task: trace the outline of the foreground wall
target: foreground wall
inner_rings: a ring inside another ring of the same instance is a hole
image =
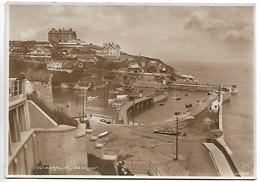
[[[30,119],[31,121],[31,128],[21,133],[21,141],[14,144],[12,152],[9,156],[8,169],[8,175],[30,175],[38,164],[42,162],[43,165],[47,165],[49,170],[49,174],[63,174],[61,175],[70,174],[89,174],[88,168],[87,149],[88,149],[87,144],[86,126],[85,125],[78,128],[66,125],[58,125],[52,120],[35,104],[31,101],[27,101]]]
[[[73,174],[81,171],[77,169],[81,169],[87,166],[88,163],[87,158],[87,139],[86,135],[77,138],[75,134],[76,130],[74,127],[64,125],[60,125],[53,129],[49,130],[45,130],[37,131],[37,143],[39,151],[38,151],[40,158],[42,162],[50,167],[49,174]],[[84,173],[84,169],[80,172]]]

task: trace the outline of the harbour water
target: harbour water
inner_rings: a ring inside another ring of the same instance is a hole
[[[224,134],[226,142],[232,150],[238,166],[239,170],[243,172],[243,175],[254,175],[254,95],[253,66],[234,64],[221,64],[213,63],[209,64],[201,63],[192,63],[188,64],[178,63],[173,63],[172,66],[177,69],[186,74],[190,74],[195,75],[206,81],[217,83],[233,84],[237,84],[239,91],[238,95],[233,95],[230,102],[225,103],[223,107],[224,111]],[[181,111],[185,110],[185,104],[195,104],[200,99],[206,97],[207,93],[203,92],[190,92],[186,91],[170,90],[168,99],[163,105],[157,104],[150,109],[137,115],[135,118],[136,121],[146,124],[165,122],[177,111]],[[71,116],[78,116],[82,114],[82,91],[66,89],[53,89],[54,103],[60,106]],[[116,117],[116,109],[108,105],[108,90],[102,89],[100,90],[89,90],[87,93],[88,96],[99,96],[91,102],[84,103],[86,104],[87,112],[106,115]],[[178,101],[173,98],[176,97],[181,97],[182,99]],[[66,106],[68,102],[72,104],[70,106]]]

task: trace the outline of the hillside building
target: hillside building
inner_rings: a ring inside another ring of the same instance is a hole
[[[99,51],[99,54],[103,56],[108,56],[119,57],[120,55],[120,48],[119,44],[111,43],[104,43],[103,46],[102,50]]]
[[[52,28],[48,33],[48,38],[49,42],[53,43],[66,42],[73,40],[76,40],[77,39],[77,35],[75,30],[74,32],[71,28],[69,29],[68,30],[63,28],[64,29],[58,29]]]

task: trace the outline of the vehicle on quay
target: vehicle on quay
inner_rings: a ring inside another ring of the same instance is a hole
[[[122,104],[120,103],[112,103],[112,107],[119,108],[120,108]]]
[[[113,122],[111,120],[103,119],[104,118],[100,119],[100,122],[108,124],[111,124]]]

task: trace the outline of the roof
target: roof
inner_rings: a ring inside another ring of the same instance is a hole
[[[103,48],[106,49],[112,48],[115,49],[120,49],[120,48],[119,44],[111,43],[104,43]]]
[[[129,68],[136,69],[141,68],[136,62],[135,64],[131,64],[130,63]]]
[[[38,50],[44,50],[46,52],[50,53],[51,51],[49,49],[39,45],[40,46],[35,46],[37,45],[33,46],[34,47],[30,48],[31,51]]]
[[[50,33],[54,33],[63,32],[67,32],[76,33],[76,31],[73,31],[72,28],[68,29],[63,29],[65,28],[59,29],[52,28],[49,32]]]
[[[195,79],[197,77],[195,77],[191,75],[186,75],[182,74],[184,75],[180,75],[185,78]]]
[[[81,58],[90,59],[95,59],[96,57],[95,56],[91,54],[86,54],[84,53],[80,54],[82,53],[78,54],[77,53],[77,58]]]

